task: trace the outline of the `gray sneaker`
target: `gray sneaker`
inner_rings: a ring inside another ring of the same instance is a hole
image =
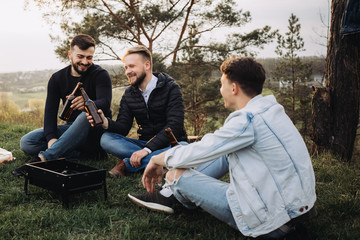
[[[147,194],[128,194],[128,198],[129,197],[131,201],[140,206],[145,207],[152,210],[173,214],[174,212],[173,206],[177,203],[178,203],[178,200],[172,194],[170,197],[166,197],[162,195],[161,195],[159,191],[156,191],[150,194],[146,193]]]

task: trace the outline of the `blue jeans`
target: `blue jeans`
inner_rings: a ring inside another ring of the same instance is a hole
[[[58,139],[54,142],[50,148],[47,148],[47,141],[44,135],[44,129],[37,129],[23,136],[20,141],[20,148],[26,153],[30,155],[35,155],[40,154],[47,160],[57,159],[61,157],[70,158],[79,156],[80,151],[86,148],[87,139],[91,126],[88,121],[85,115],[85,111],[78,116],[74,122],[70,122],[62,125],[58,125],[57,129],[57,133]]]
[[[166,184],[166,185],[170,187],[174,195],[179,202],[187,208],[192,209],[199,207],[210,214],[234,228],[238,230],[237,226],[227,201],[226,193],[229,186],[229,183],[217,180],[229,172],[229,167],[227,157],[223,156],[211,162],[206,163],[194,169],[187,169],[178,179]],[[282,237],[286,234],[279,229],[277,229],[261,237],[272,239]]]
[[[101,138],[100,144],[104,151],[120,159],[124,159],[126,166],[126,171],[131,172],[136,172],[145,168],[150,160],[152,156],[159,154],[164,151],[170,149],[170,144],[168,147],[154,151],[145,157],[141,161],[141,166],[137,168],[132,167],[130,163],[130,158],[133,153],[144,148],[147,142],[143,140],[138,140],[122,136],[121,134],[113,133],[109,132],[105,132]],[[187,144],[184,142],[179,142],[182,144]]]

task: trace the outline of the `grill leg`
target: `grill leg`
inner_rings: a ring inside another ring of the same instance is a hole
[[[67,193],[63,193],[62,195],[63,205],[64,206],[67,208],[69,208],[69,201],[68,194]]]
[[[107,187],[105,179],[103,182],[104,192],[104,196],[106,202],[107,199]]]
[[[25,179],[24,190],[26,195],[30,195],[28,193],[28,184],[29,180],[27,174],[25,174]]]

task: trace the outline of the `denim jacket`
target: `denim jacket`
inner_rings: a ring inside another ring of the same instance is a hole
[[[315,185],[315,178],[310,157],[303,139],[281,105],[277,103],[274,96],[264,96],[258,95],[249,101],[245,107],[230,114],[221,128],[213,133],[205,135],[201,141],[184,146],[178,146],[167,151],[164,162],[169,169],[176,168],[192,168],[225,155],[227,156],[229,164],[230,183],[227,191],[227,200],[238,228],[244,235],[254,237],[268,233],[278,228],[292,219],[305,213],[312,208],[316,200]]]

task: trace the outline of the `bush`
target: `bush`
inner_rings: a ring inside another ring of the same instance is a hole
[[[32,109],[24,110],[20,111],[19,106],[14,103],[16,102],[11,101],[6,94],[1,94],[0,99],[0,122],[11,123],[31,125],[37,127],[41,127],[43,123],[44,109],[41,105],[41,100],[37,100],[29,101],[34,108]]]

